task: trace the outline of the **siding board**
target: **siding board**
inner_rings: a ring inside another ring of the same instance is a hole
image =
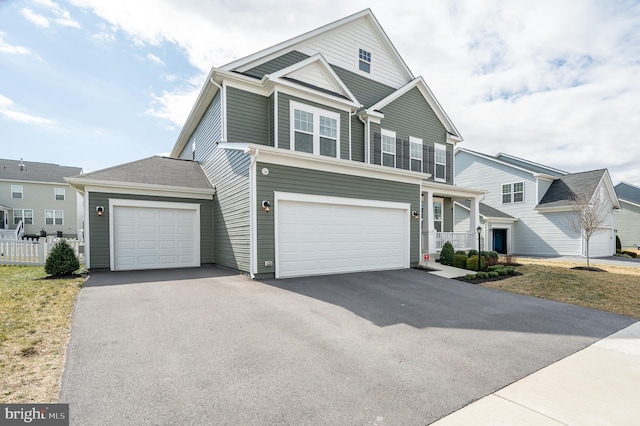
[[[227,87],[227,137],[229,142],[234,142],[251,143],[263,145],[269,145],[269,141],[268,98],[257,94],[255,94],[231,87]]]

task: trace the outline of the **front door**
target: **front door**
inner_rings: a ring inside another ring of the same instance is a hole
[[[501,254],[507,254],[507,229],[493,229],[493,250]]]
[[[6,211],[2,210],[0,210],[0,229],[7,229],[8,223],[8,215]]]

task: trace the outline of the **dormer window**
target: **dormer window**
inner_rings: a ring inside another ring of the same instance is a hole
[[[359,49],[359,70],[368,73],[370,73],[371,65],[371,53],[362,49]]]

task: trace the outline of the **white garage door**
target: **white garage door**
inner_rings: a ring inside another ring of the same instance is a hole
[[[589,252],[590,257],[601,257],[612,256],[615,251],[615,240],[614,233],[612,228],[602,228],[602,232],[594,233],[590,239],[589,249],[590,253]]]
[[[174,203],[143,203],[139,201],[121,200],[120,206],[117,202],[111,206],[111,266],[111,270],[132,270],[189,267],[195,267],[200,266],[199,205]]]
[[[409,204],[338,198],[276,193],[276,278],[402,268],[409,268]]]

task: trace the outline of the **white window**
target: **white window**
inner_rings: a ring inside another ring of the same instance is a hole
[[[23,186],[21,185],[11,185],[11,198],[18,199],[22,199],[23,197]]]
[[[434,227],[437,232],[442,232],[443,226],[442,228],[443,214],[443,199],[433,197],[433,213]]]
[[[45,224],[48,225],[63,225],[63,211],[61,210],[45,210]]]
[[[65,199],[65,188],[54,188],[54,196],[55,200],[64,201]]]
[[[372,61],[370,52],[362,49],[359,49],[358,60],[359,65],[358,66],[360,71],[367,72],[365,73],[370,73],[371,71],[371,61]]]
[[[423,143],[422,139],[417,138],[410,136],[410,167],[412,171],[422,172],[423,150]]]
[[[524,182],[515,182],[515,183],[502,184],[502,204],[521,202],[525,201],[524,200]]]
[[[291,127],[292,131],[291,148],[293,150],[339,158],[339,132],[340,114],[293,102],[291,102]]]
[[[396,136],[395,132],[390,131],[382,129],[381,132],[381,139],[382,165],[390,167],[396,167]]]
[[[446,146],[439,144],[435,144],[435,154],[434,158],[435,166],[434,168],[435,172],[434,181],[446,181]]]
[[[29,209],[14,209],[13,211],[14,225],[16,225],[22,220],[24,224],[33,224],[33,210]]]

